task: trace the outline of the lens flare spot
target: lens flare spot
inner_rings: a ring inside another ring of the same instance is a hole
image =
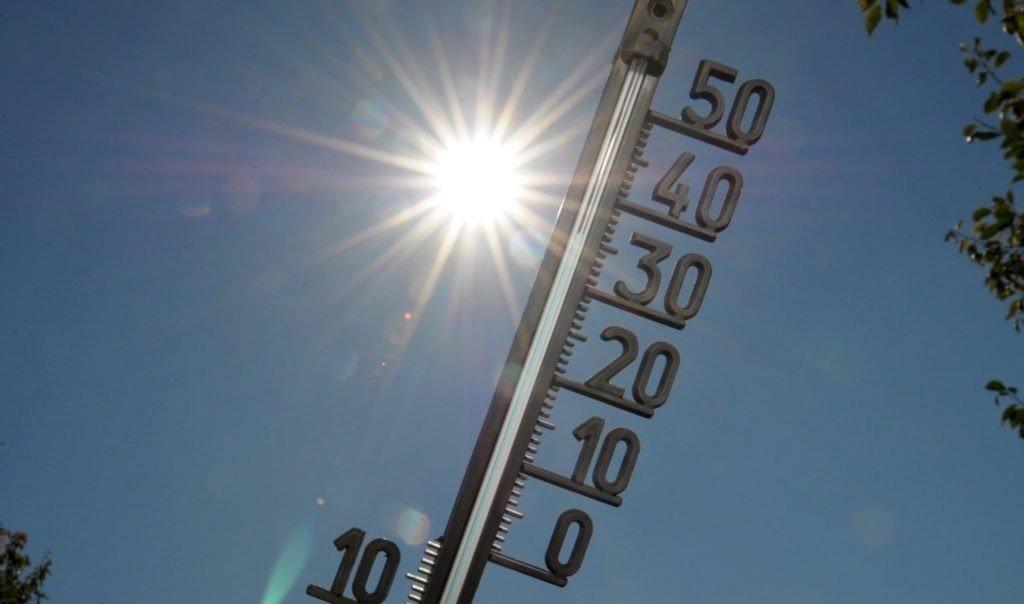
[[[531,230],[524,230],[515,234],[509,244],[509,255],[516,264],[524,268],[535,269],[539,263],[546,247],[543,237],[535,231]]]
[[[376,83],[380,82],[383,76],[383,69],[381,65],[381,61],[371,52],[358,47],[355,51],[355,56],[357,63],[364,74],[372,81]]]
[[[178,201],[177,206],[179,211],[185,218],[193,220],[204,218],[208,216],[212,213],[212,206],[209,202],[189,201]]]
[[[850,529],[856,539],[864,545],[873,548],[882,548],[892,542],[896,532],[896,520],[893,514],[879,507],[869,506],[858,511],[852,518],[850,522]]]
[[[388,148],[395,153],[411,157],[417,157],[422,155],[427,151],[422,138],[406,130],[392,130],[392,135],[388,143]]]
[[[405,312],[403,316],[406,321],[407,321],[411,320],[413,315],[412,314],[411,312]]]
[[[375,364],[372,369],[372,377],[376,380],[384,379],[389,374],[397,359],[397,355],[393,353],[388,353]]]
[[[336,375],[337,379],[342,382],[349,380],[355,373],[358,367],[360,359],[359,355],[357,353],[353,352],[346,357]]]
[[[411,318],[411,313],[405,313],[402,315],[396,316],[389,320],[384,329],[385,335],[389,343],[396,346],[401,344],[407,340],[411,332],[411,326],[409,322]]]
[[[259,201],[262,193],[262,185],[258,175],[251,171],[241,170],[232,174],[225,183],[225,197],[230,208],[236,213],[243,214],[248,212],[255,208]]]
[[[359,136],[367,140],[376,140],[386,129],[389,119],[387,114],[383,108],[376,102],[368,99],[359,102],[351,114],[351,123],[352,127]]]
[[[273,567],[262,599],[260,604],[280,604],[291,591],[296,580],[309,559],[312,550],[313,536],[312,522],[307,521],[292,529]]]
[[[407,509],[401,513],[396,522],[396,531],[402,540],[410,545],[418,545],[424,542],[430,530],[430,521],[428,516],[414,509]]]
[[[317,507],[323,507],[326,503],[326,501],[324,497],[316,497],[315,502]]]

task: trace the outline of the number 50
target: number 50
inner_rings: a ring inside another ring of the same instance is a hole
[[[745,81],[740,87],[733,102],[726,125],[728,138],[750,145],[755,143],[762,137],[773,103],[775,94],[773,86],[767,81],[760,79]],[[726,102],[723,92],[709,83],[709,79],[714,78],[730,83],[734,82],[738,74],[736,69],[709,59],[704,59],[699,64],[691,89],[690,95],[691,99],[708,101],[712,107],[707,115],[701,116],[690,107],[684,107],[681,117],[683,121],[705,130],[710,130],[716,126],[724,115]],[[750,99],[755,93],[758,97],[758,103],[749,127],[745,131],[742,125]]]

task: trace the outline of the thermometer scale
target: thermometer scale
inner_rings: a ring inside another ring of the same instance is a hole
[[[583,444],[573,471],[564,475],[535,463],[543,433],[557,429],[549,420],[558,393],[565,389],[601,405],[649,419],[667,402],[681,361],[677,349],[666,340],[645,344],[628,328],[611,324],[600,331],[601,340],[619,343],[622,352],[589,378],[570,376],[569,361],[576,344],[588,340],[581,329],[590,305],[597,302],[679,330],[699,312],[713,270],[710,261],[700,253],[685,253],[671,264],[672,245],[636,230],[627,243],[643,251],[636,265],[647,278],[639,289],[618,280],[610,290],[599,289],[598,277],[607,255],[619,253],[612,245],[622,212],[709,243],[731,223],[743,186],[743,176],[734,166],[719,166],[707,173],[696,207],[690,207],[689,187],[680,181],[697,155],[684,151],[658,181],[647,203],[630,196],[636,173],[650,164],[642,155],[654,127],[678,133],[742,156],[762,137],[774,100],[774,89],[765,79],[743,81],[730,102],[718,82],[735,83],[737,70],[706,58],[699,63],[689,97],[711,105],[706,114],[687,106],[676,118],[649,109],[688,0],[636,0],[550,241],[442,537],[429,542],[416,570],[405,575],[413,582],[408,604],[470,604],[487,564],[495,564],[563,588],[581,567],[595,526],[586,511],[573,507],[558,515],[541,566],[503,553],[502,544],[514,520],[524,517],[517,507],[527,480],[533,478],[607,505],[619,506],[639,456],[641,439],[630,428],[606,426],[606,420],[595,415],[575,428],[572,435]],[[330,588],[308,585],[306,594],[332,604],[380,604],[387,598],[401,562],[399,548],[387,539],[374,539],[363,547],[365,532],[354,527],[333,541],[343,558]],[[629,391],[611,381],[639,358],[638,370]]]

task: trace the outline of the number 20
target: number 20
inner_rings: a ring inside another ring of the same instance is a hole
[[[641,360],[639,369],[633,383],[632,393],[637,403],[650,409],[657,408],[667,401],[680,362],[678,350],[666,342],[656,342],[647,348]],[[606,365],[585,382],[588,386],[620,398],[624,396],[626,390],[609,382],[638,356],[639,346],[636,336],[629,330],[619,326],[609,326],[599,335],[603,341],[617,340],[623,347],[621,354]],[[647,391],[658,357],[664,357],[664,364],[654,394]]]

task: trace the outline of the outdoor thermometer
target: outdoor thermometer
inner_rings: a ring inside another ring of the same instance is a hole
[[[569,364],[575,345],[588,339],[582,327],[589,307],[596,302],[679,331],[698,314],[712,276],[712,263],[696,251],[673,255],[673,245],[638,229],[617,242],[615,231],[622,213],[632,214],[642,225],[654,225],[710,244],[730,225],[744,186],[740,170],[727,164],[695,176],[690,169],[698,155],[686,150],[667,164],[652,191],[632,192],[638,171],[652,164],[643,155],[654,128],[677,133],[737,155],[744,155],[763,135],[774,101],[773,85],[762,79],[738,80],[738,70],[707,58],[699,62],[689,95],[696,102],[672,116],[649,109],[687,0],[637,0],[630,16],[554,230],[443,535],[429,542],[423,556],[406,575],[412,582],[409,604],[470,604],[487,564],[496,564],[561,587],[582,567],[595,526],[584,507],[601,504],[620,506],[637,463],[642,443],[636,431],[615,424],[623,412],[651,419],[669,399],[680,364],[679,352],[669,341],[642,341],[634,331],[620,325],[602,325],[587,331],[610,344],[611,358],[593,375],[579,375]],[[378,538],[365,542],[365,531],[353,527],[334,541],[342,560],[330,587],[308,585],[306,594],[332,604],[379,604],[387,598],[400,566],[400,551],[392,541]],[[547,549],[529,562],[503,553],[502,544],[514,521],[523,517],[517,505],[529,479],[540,480],[580,496],[580,506],[564,510],[553,525]],[[566,390],[591,402],[594,415],[571,430],[581,447],[574,467],[545,467],[536,462],[542,435],[557,428],[549,419],[558,394]],[[601,288],[598,277],[608,255],[620,252],[612,243],[628,249],[643,277]],[[693,202],[686,179],[695,177],[701,190]]]

